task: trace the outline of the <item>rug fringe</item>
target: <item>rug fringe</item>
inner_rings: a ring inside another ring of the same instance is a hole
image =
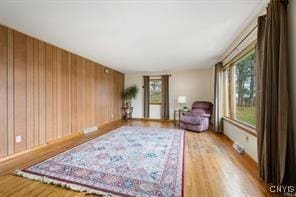
[[[36,180],[47,184],[59,186],[64,188],[80,192],[84,192],[88,194],[92,194],[102,196],[108,197],[113,196],[109,193],[108,193],[96,190],[86,187],[75,184],[69,183],[65,183],[65,182],[53,179],[43,176],[41,176],[25,172],[21,170],[15,170],[14,173],[14,175],[21,177],[27,178],[32,180]]]

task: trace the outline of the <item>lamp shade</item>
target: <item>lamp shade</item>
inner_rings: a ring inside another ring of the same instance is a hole
[[[179,96],[178,98],[178,102],[179,104],[183,104],[186,103],[186,97],[184,96]]]

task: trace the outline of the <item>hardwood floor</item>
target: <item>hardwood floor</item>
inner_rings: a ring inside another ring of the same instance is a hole
[[[185,185],[184,183],[185,196],[269,196],[267,185],[260,181],[257,175],[258,171],[256,163],[247,155],[239,155],[232,149],[230,140],[223,135],[211,132],[197,133],[186,131],[185,136]],[[153,126],[169,128],[174,128],[173,124],[169,122],[146,121],[134,120],[128,122],[124,121],[120,121],[106,126],[98,131],[88,135],[84,135],[76,136],[72,138],[57,142],[9,160],[4,161],[0,163],[0,196],[55,196],[85,196],[85,194],[76,192],[62,188],[30,180],[12,175],[12,173],[15,169],[24,168],[57,154],[105,133],[113,129],[126,124],[133,125]]]

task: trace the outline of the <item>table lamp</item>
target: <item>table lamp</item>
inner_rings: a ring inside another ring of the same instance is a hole
[[[185,109],[187,108],[185,104],[186,104],[186,96],[178,96],[178,102],[180,105],[182,109],[182,105],[184,110]]]

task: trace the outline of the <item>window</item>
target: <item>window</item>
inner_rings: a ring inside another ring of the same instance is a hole
[[[230,117],[230,96],[229,92],[230,82],[230,70],[229,68],[227,69],[223,72],[223,94],[224,92],[223,97],[223,112],[224,116],[229,117]]]
[[[224,116],[228,117],[232,119],[240,122],[252,127],[256,127],[256,112],[255,108],[256,94],[256,70],[255,63],[256,59],[255,55],[255,51],[254,49],[249,52],[245,54],[239,59],[232,64],[224,70],[223,75],[223,110]]]
[[[160,104],[158,105],[162,104],[162,83],[161,79],[150,79],[150,104]]]
[[[252,52],[248,54],[237,62],[236,61],[235,68],[235,84],[236,106],[236,119],[251,125],[254,126],[256,125],[255,99],[256,95],[256,91],[255,86],[256,80],[255,57],[255,51],[252,51]]]

